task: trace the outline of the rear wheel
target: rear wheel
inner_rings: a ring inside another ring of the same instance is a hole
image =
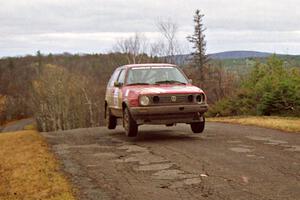
[[[205,125],[205,119],[203,116],[203,121],[195,123],[191,123],[190,126],[191,124],[191,128],[193,132],[194,133],[202,133],[204,131]]]
[[[117,124],[117,118],[111,114],[111,110],[107,107],[106,108],[106,124],[108,129],[115,129]]]
[[[126,135],[129,137],[136,137],[138,132],[138,126],[137,124],[132,117],[128,108],[126,107],[123,112],[123,124],[125,131]]]

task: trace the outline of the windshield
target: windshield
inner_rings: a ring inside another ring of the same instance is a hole
[[[182,84],[187,84],[188,82],[187,80],[180,70],[179,70],[175,67],[152,67],[148,66],[150,67],[134,67],[130,69],[129,68],[126,85],[143,84],[171,84],[175,83]]]

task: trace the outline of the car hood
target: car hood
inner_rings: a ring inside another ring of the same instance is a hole
[[[202,93],[203,91],[199,88],[195,86],[189,85],[154,85],[148,86],[142,85],[144,86],[128,86],[127,89],[128,92],[133,92],[137,94],[145,94],[143,95],[150,94],[183,94],[198,93]]]

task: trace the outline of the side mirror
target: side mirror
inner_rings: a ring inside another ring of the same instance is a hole
[[[189,79],[188,82],[190,84],[194,83],[193,82],[192,79]]]
[[[114,83],[115,88],[116,87],[121,87],[122,85],[123,84],[116,81]]]

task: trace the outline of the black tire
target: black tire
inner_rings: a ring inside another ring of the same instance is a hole
[[[175,125],[173,124],[166,124],[167,127],[171,127]]]
[[[136,137],[138,133],[138,126],[137,124],[132,117],[128,108],[126,107],[123,112],[123,126],[125,130],[126,135],[129,137]]]
[[[108,129],[115,129],[117,125],[117,118],[111,114],[111,111],[107,106],[105,110],[106,112],[106,125]]]
[[[193,123],[189,124],[191,125],[191,130],[192,128],[193,133],[202,133],[204,131],[205,125],[205,119],[203,116],[203,121],[201,122]]]

